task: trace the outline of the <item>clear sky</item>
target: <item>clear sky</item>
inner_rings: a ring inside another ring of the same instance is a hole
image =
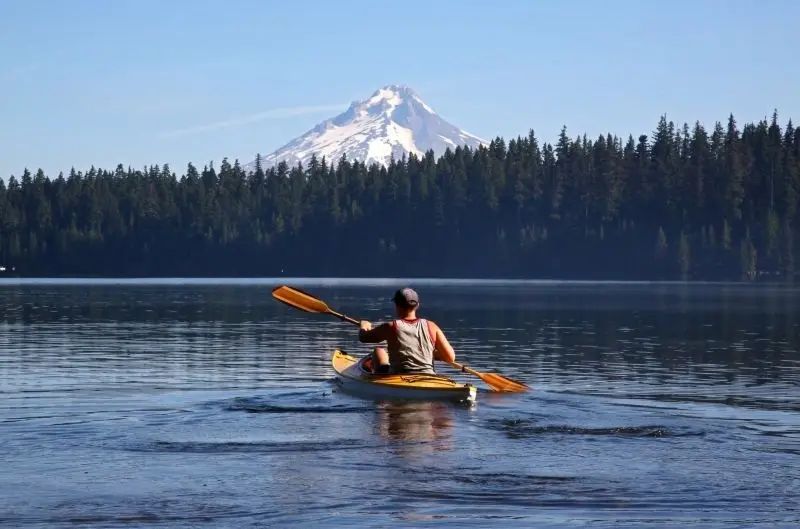
[[[3,0],[0,18],[0,177],[19,175],[26,166],[54,177],[62,170],[165,163],[181,174],[189,160],[198,165],[225,157],[249,162],[257,152],[266,154],[386,84],[410,84],[442,117],[482,138],[524,136],[532,127],[541,139],[552,142],[564,124],[570,134],[650,134],[662,113],[679,124],[699,120],[709,126],[733,112],[740,124],[770,116],[777,107],[782,126],[791,117],[800,125],[800,0],[697,0],[649,1],[503,0],[496,3],[472,0],[340,1],[274,0]]]

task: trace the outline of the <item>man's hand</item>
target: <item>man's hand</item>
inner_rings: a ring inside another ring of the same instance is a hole
[[[372,326],[371,322],[364,320],[363,319],[360,323],[360,330],[364,331],[368,331],[372,330]]]

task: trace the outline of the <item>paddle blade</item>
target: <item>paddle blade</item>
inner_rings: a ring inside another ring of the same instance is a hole
[[[488,385],[492,387],[495,391],[502,392],[525,392],[530,390],[529,386],[522,383],[501,375],[493,373],[480,373],[479,377]]]
[[[309,294],[295,288],[287,286],[280,286],[272,289],[272,295],[275,299],[300,310],[313,313],[327,313],[331,311],[325,302]]]

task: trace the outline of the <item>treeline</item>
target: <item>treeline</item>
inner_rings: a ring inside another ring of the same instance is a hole
[[[739,127],[733,116],[709,130],[700,125],[678,127],[663,116],[652,134],[624,139],[610,135],[571,138],[564,127],[555,144],[540,142],[533,133],[507,141],[497,137],[487,148],[450,150],[436,159],[433,154],[394,161],[387,167],[342,160],[313,159],[308,166],[263,168],[259,156],[252,171],[225,159],[217,167],[211,162],[201,169],[191,164],[179,177],[167,165],[133,169],[73,171],[50,180],[42,171],[27,171],[0,184],[0,265],[26,276],[102,275],[107,276],[304,276],[505,277],[609,279],[715,279],[792,278],[795,272],[798,197],[800,192],[800,127],[778,125],[777,112],[771,119]]]

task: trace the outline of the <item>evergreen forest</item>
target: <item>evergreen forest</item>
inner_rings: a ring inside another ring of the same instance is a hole
[[[208,276],[535,278],[651,280],[666,279],[738,280],[792,280],[795,274],[800,188],[800,127],[780,126],[776,111],[770,119],[740,126],[732,115],[708,129],[699,123],[679,127],[662,116],[653,131],[633,137],[570,135],[565,126],[553,144],[539,140],[534,132],[512,139],[495,138],[489,146],[400,159],[386,167],[347,160],[314,159],[306,166],[263,167],[260,155],[248,171],[237,161],[188,165],[180,175],[167,165],[132,168],[82,168],[54,176],[28,170],[0,181],[0,266],[20,276]]]

